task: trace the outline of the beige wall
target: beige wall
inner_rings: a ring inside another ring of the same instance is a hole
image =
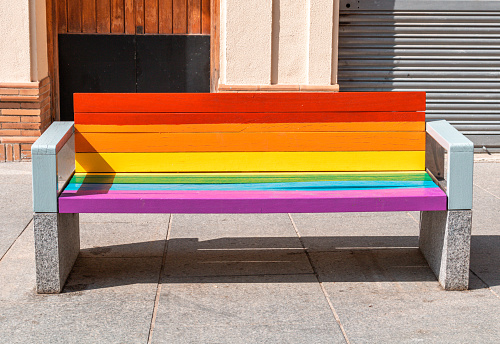
[[[0,83],[13,83],[37,81],[48,75],[45,5],[45,0],[0,0]]]
[[[220,37],[220,59],[221,67],[220,84],[227,85],[330,85],[336,84],[337,53],[336,55],[338,21],[335,15],[338,11],[338,0],[221,0]]]

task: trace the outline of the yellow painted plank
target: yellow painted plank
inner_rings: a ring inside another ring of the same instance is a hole
[[[159,153],[76,153],[76,172],[216,172],[233,172],[244,171],[248,172],[261,171],[304,171],[392,171],[425,170],[425,151],[379,151],[377,152],[219,152]]]
[[[367,132],[379,131],[383,132],[392,131],[425,131],[425,121],[419,121],[417,122],[346,122],[324,123],[233,123],[211,124],[147,125],[97,125],[75,124],[75,128],[77,132],[86,132],[90,133],[101,132],[119,132],[123,133],[142,132],[173,133],[183,132],[187,133],[206,132],[309,132],[333,132],[338,131]]]

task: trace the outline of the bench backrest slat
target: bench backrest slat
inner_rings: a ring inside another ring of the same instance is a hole
[[[368,171],[423,170],[425,157],[425,94],[421,92],[381,92],[377,93],[281,93],[199,94],[75,94],[76,162],[78,172],[198,172],[289,171]]]

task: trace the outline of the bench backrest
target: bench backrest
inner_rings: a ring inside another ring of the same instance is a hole
[[[74,94],[76,141],[76,172],[220,172],[263,171],[396,171],[425,169],[425,92],[396,92],[342,93],[223,93],[201,94]]]

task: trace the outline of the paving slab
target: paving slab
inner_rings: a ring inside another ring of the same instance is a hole
[[[475,184],[491,193],[496,196],[500,198],[500,159],[499,161],[490,163],[474,163],[474,183]]]
[[[222,277],[218,279],[201,277],[195,280],[183,278],[167,278],[163,283],[153,337],[153,343],[199,343],[203,342],[218,343],[345,343],[342,333],[316,280],[315,275],[298,275],[279,276],[244,276]]]
[[[0,166],[0,258],[4,255],[14,241],[32,218],[31,173],[31,163],[2,163]]]
[[[172,226],[169,239],[164,274],[166,276],[184,276],[188,277],[213,276],[288,274],[300,274],[313,272],[300,242],[287,215],[283,214],[244,214],[180,215],[174,214],[172,220]]]
[[[377,213],[329,213],[307,214],[290,214],[297,227],[306,248],[310,251],[330,251],[347,247],[373,248],[382,247],[418,247],[419,226],[410,212],[393,212]]]

